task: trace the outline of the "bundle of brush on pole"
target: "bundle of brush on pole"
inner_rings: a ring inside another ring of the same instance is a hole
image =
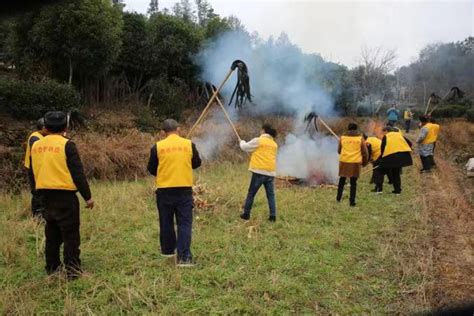
[[[237,69],[237,82],[229,102],[230,106],[235,96],[234,106],[240,110],[245,104],[247,100],[252,102],[251,97],[249,76],[248,73],[248,69],[246,65],[243,61],[239,60],[235,60],[232,64],[231,69],[233,70]]]
[[[229,103],[229,106],[232,102],[235,95],[236,99],[235,100],[235,107],[241,109],[248,99],[251,103],[250,82],[248,72],[248,68],[244,62],[240,60],[234,60],[231,66],[218,88],[211,87],[213,92],[207,103],[206,107],[205,107],[195,123],[191,128],[187,135],[188,139],[193,133],[196,127],[201,123],[208,111],[210,107],[214,102],[225,84],[228,80],[234,71],[237,70],[237,83]]]

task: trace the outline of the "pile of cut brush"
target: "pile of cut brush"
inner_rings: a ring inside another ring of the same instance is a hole
[[[214,201],[210,201],[208,196],[209,194],[209,189],[208,189],[206,184],[202,183],[196,183],[193,187],[194,206],[196,211],[208,211],[214,208],[214,207],[218,201],[218,197]]]

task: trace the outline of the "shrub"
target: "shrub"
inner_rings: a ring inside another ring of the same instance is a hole
[[[162,77],[153,82],[151,89],[153,94],[151,99],[150,106],[156,116],[162,119],[171,118],[178,120],[180,119],[183,111],[187,107],[186,92],[186,85],[181,80],[177,79],[171,82]]]
[[[466,112],[466,116],[467,120],[474,123],[474,108],[471,109],[467,111]]]
[[[8,113],[19,119],[36,119],[44,115],[46,112],[54,110],[61,110],[65,111],[78,108],[80,105],[80,97],[77,91],[71,86],[58,83],[54,81],[36,82],[8,79],[0,79],[0,110]]]
[[[460,117],[464,116],[471,106],[469,105],[464,105],[456,104],[454,105],[444,105],[440,106],[433,111],[432,115],[435,117],[445,117],[449,118]]]

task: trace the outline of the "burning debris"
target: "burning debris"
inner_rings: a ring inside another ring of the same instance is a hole
[[[228,104],[231,105],[235,95],[235,100],[234,107],[241,109],[248,99],[252,103],[251,96],[248,69],[246,65],[243,61],[239,60],[235,60],[232,64],[231,69],[233,70],[237,69],[237,82]]]

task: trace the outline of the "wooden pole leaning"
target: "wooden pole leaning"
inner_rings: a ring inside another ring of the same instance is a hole
[[[339,136],[325,123],[318,115],[317,119],[319,119],[319,120],[326,128],[331,134],[339,140],[340,140]]]
[[[218,104],[219,104],[225,115],[225,116],[227,119],[235,134],[239,141],[241,140],[241,138],[238,133],[236,128],[229,116],[227,110],[226,112],[225,106],[224,106],[219,98],[220,97],[216,97],[216,100]],[[212,88],[213,92],[215,92],[214,89],[215,88]]]
[[[190,138],[192,134],[195,129],[201,122],[204,117],[208,111],[214,100],[224,85],[230,77],[234,70],[233,69],[229,69],[229,70],[221,84],[213,94],[209,100],[208,103],[195,123],[189,131],[186,138]]]

